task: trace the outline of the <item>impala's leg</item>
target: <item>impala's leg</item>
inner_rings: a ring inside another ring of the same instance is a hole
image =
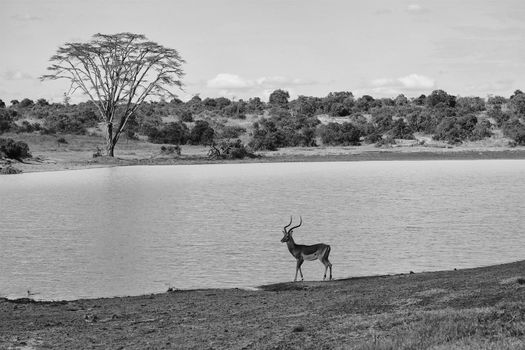
[[[325,271],[323,279],[324,281],[326,278],[326,273],[329,267],[330,271],[330,274],[329,279],[332,280],[332,265],[328,259],[331,248],[332,247],[328,246],[324,253],[322,258],[321,261],[324,265],[325,267]]]
[[[302,281],[303,279],[303,275],[301,270],[301,266],[304,261],[303,259],[297,259],[296,272],[294,280],[295,283],[297,280],[297,276],[298,272],[300,272],[301,278]]]

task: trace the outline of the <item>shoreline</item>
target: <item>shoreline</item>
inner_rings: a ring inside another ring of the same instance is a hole
[[[382,348],[410,349],[417,348],[517,349],[525,347],[525,260],[511,263],[465,269],[349,278],[331,281],[286,282],[261,286],[261,290],[217,289],[176,290],[158,294],[124,297],[34,302],[24,298],[13,302],[0,298],[0,348],[71,348],[84,349],[97,347],[134,349],[151,348],[227,349],[256,348],[289,348],[294,349],[343,348],[369,349]]]
[[[52,304],[54,303],[61,304],[73,302],[90,301],[132,298],[141,298],[149,296],[157,296],[172,293],[197,293],[209,291],[239,291],[254,292],[277,291],[289,290],[293,289],[296,284],[307,284],[312,283],[316,284],[331,283],[340,283],[358,280],[368,280],[422,274],[429,274],[450,273],[460,271],[465,271],[492,268],[519,263],[525,264],[525,260],[513,261],[490,265],[442,270],[436,270],[413,272],[413,271],[397,273],[345,277],[325,281],[321,280],[310,280],[295,282],[278,282],[254,286],[255,287],[219,287],[179,289],[180,288],[170,288],[166,291],[148,293],[133,295],[121,295],[97,297],[92,297],[72,299],[35,299],[28,297],[11,298],[5,297],[0,297],[0,302],[20,303],[21,304],[27,303],[34,304]]]
[[[60,153],[46,152],[37,155],[32,159],[22,162],[14,161],[10,164],[24,173],[39,172],[44,172],[125,166],[172,165],[221,164],[256,163],[301,162],[343,162],[366,161],[406,161],[441,160],[485,160],[508,159],[525,159],[525,147],[509,148],[411,148],[402,147],[387,149],[359,149],[359,147],[329,147],[325,148],[300,148],[284,149],[272,152],[260,152],[260,157],[235,160],[209,160],[203,152],[185,155],[178,157],[155,156],[155,155],[136,157],[133,152],[112,158],[108,157],[88,158],[84,152],[69,152],[65,155]]]

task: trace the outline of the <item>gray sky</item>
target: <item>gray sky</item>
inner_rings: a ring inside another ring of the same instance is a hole
[[[225,96],[231,98],[266,97],[277,88],[287,89],[293,97],[299,95],[324,96],[331,91],[352,91],[355,96],[370,94],[375,97],[394,97],[401,93],[411,97],[440,88],[454,95],[485,97],[490,94],[508,96],[516,89],[525,89],[525,1],[517,0],[256,0],[0,0],[0,98],[5,100],[42,97],[59,103],[68,87],[67,81],[41,82],[36,78],[45,73],[51,57],[59,46],[69,41],[87,41],[95,33],[135,32],[145,34],[148,38],[165,46],[177,49],[185,60],[185,91],[178,94],[185,100],[195,94],[205,97]]]

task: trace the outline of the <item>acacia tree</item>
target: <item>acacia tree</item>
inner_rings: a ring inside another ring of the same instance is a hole
[[[157,96],[162,97],[170,96],[177,97],[169,90],[175,87],[182,88],[181,78],[184,74],[181,66],[185,62],[175,49],[168,48],[148,40],[143,34],[121,33],[108,35],[99,33],[93,36],[92,40],[86,43],[68,43],[58,48],[57,53],[49,60],[53,63],[47,69],[53,73],[41,76],[41,80],[67,79],[71,83],[68,95],[78,90],[86,94],[98,110],[101,120],[106,125],[106,151],[108,156],[114,157],[114,148],[129,119],[137,110],[147,97]]]

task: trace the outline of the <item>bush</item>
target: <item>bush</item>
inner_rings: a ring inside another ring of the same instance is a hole
[[[460,113],[464,114],[469,113],[474,113],[483,111],[487,108],[485,106],[485,102],[482,98],[478,97],[458,97],[456,100],[456,106],[460,112]]]
[[[190,110],[184,110],[180,113],[180,117],[181,121],[186,122],[193,122],[193,116]]]
[[[492,125],[489,120],[484,120],[481,122],[477,123],[477,124],[473,130],[471,135],[469,139],[473,141],[481,140],[485,138],[491,137],[493,133],[492,134],[491,128],[492,130]]]
[[[505,136],[510,138],[514,141],[516,145],[525,145],[525,125],[521,123],[518,118],[514,118],[503,125],[503,131]]]
[[[522,127],[521,129],[517,131],[515,136],[514,139],[514,140],[517,144],[518,145],[525,146],[525,127]]]
[[[434,133],[436,125],[435,120],[431,113],[429,113],[426,111],[416,110],[406,116],[408,125],[414,133],[415,132]]]
[[[436,127],[436,134],[432,137],[436,140],[441,140],[446,141],[451,144],[461,143],[464,138],[459,128],[456,124],[455,118],[450,117],[442,120],[440,124]]]
[[[396,144],[396,143],[395,139],[390,136],[386,136],[388,137],[382,138],[376,143],[376,147],[391,147],[391,146]]]
[[[246,132],[246,131],[247,130],[242,127],[238,126],[224,126],[220,132],[219,134],[221,138],[237,138],[242,134]]]
[[[42,128],[40,124],[38,123],[30,124],[27,120],[23,120],[25,121],[22,121],[22,125],[17,128],[16,132],[19,133],[23,132],[30,133],[34,132],[35,131],[40,131]]]
[[[98,146],[97,145],[96,150],[92,155],[93,159],[94,158],[102,157],[102,149]]]
[[[17,117],[17,112],[13,110],[2,108],[0,110],[0,134],[7,132],[13,129],[16,129],[16,125],[13,120]]]
[[[132,129],[134,128],[130,128],[126,127],[124,130],[124,134],[127,140],[139,140],[139,138],[135,130]]]
[[[18,107],[25,108],[31,107],[35,104],[34,103],[31,99],[25,98],[18,104]]]
[[[184,144],[188,141],[189,135],[189,131],[187,127],[184,123],[180,122],[176,123],[172,122],[160,128],[149,127],[146,133],[150,142],[160,144],[176,144],[174,145]]]
[[[426,99],[426,103],[428,107],[435,108],[443,108],[450,107],[454,108],[456,105],[456,97],[451,95],[442,90],[434,90]]]
[[[45,119],[44,125],[44,129],[46,129],[46,132],[52,134],[57,133],[63,133],[81,135],[86,134],[86,126],[82,120],[73,115],[63,114],[52,115]]]
[[[335,103],[330,106],[329,114],[333,116],[340,117],[347,116],[351,114],[351,107],[346,106],[342,103]]]
[[[285,147],[286,143],[286,135],[280,130],[275,130],[257,127],[254,131],[251,139],[249,145],[252,149],[257,150],[265,150],[274,151],[281,147]]]
[[[171,155],[176,154],[174,155],[180,156],[181,154],[181,147],[178,145],[174,145],[176,146],[162,146],[161,149],[161,154],[166,155]]]
[[[396,119],[392,124],[389,134],[392,138],[397,139],[413,140],[414,136],[411,130],[408,125],[407,125],[403,119]]]
[[[478,123],[476,116],[472,114],[467,115],[455,118],[453,117],[448,117],[444,118],[436,128],[436,133],[434,136],[434,140],[441,140],[449,142],[447,143],[455,144],[463,142],[463,141],[471,138],[476,127]],[[478,130],[483,133],[483,126]]]
[[[323,144],[334,145],[359,145],[360,141],[361,133],[359,129],[351,123],[346,122],[342,124],[334,123],[329,123],[319,129],[319,134],[323,143]]]
[[[385,107],[375,108],[372,111],[372,122],[377,130],[381,132],[386,132],[391,129],[393,122],[392,116],[396,113],[394,107],[389,106]]]
[[[502,127],[504,123],[508,121],[511,117],[509,113],[508,113],[503,112],[500,106],[498,105],[497,105],[487,111],[487,117],[493,119],[498,127]]]
[[[247,104],[242,101],[238,101],[223,107],[221,111],[224,116],[233,118],[242,119],[242,120],[246,119],[246,117],[245,113],[247,109]]]
[[[9,138],[7,139],[0,139],[0,157],[19,160],[31,157],[29,147],[26,142],[19,141],[15,141]]]
[[[234,141],[221,141],[218,145],[212,144],[212,145],[208,154],[209,158],[214,159],[243,159],[247,157],[255,159],[256,155],[248,150],[245,145],[238,139]]]
[[[382,141],[382,134],[378,133],[372,133],[364,137],[364,142],[368,144],[377,143]]]
[[[281,108],[274,107],[271,109],[272,117],[268,118],[264,118],[253,124],[254,130],[249,145],[255,150],[268,150],[272,151],[282,147],[292,147],[296,146],[307,147],[316,147],[316,127],[320,122],[317,118],[298,113],[294,116],[291,115],[289,110]]]
[[[7,166],[2,168],[0,168],[0,174],[2,175],[6,175],[17,174],[22,173],[22,171],[18,169],[13,167],[10,165]]]
[[[198,120],[192,130],[189,136],[189,140],[191,144],[198,145],[198,144],[205,145],[209,145],[213,142],[215,135],[214,129],[210,126],[208,122],[203,120]]]

